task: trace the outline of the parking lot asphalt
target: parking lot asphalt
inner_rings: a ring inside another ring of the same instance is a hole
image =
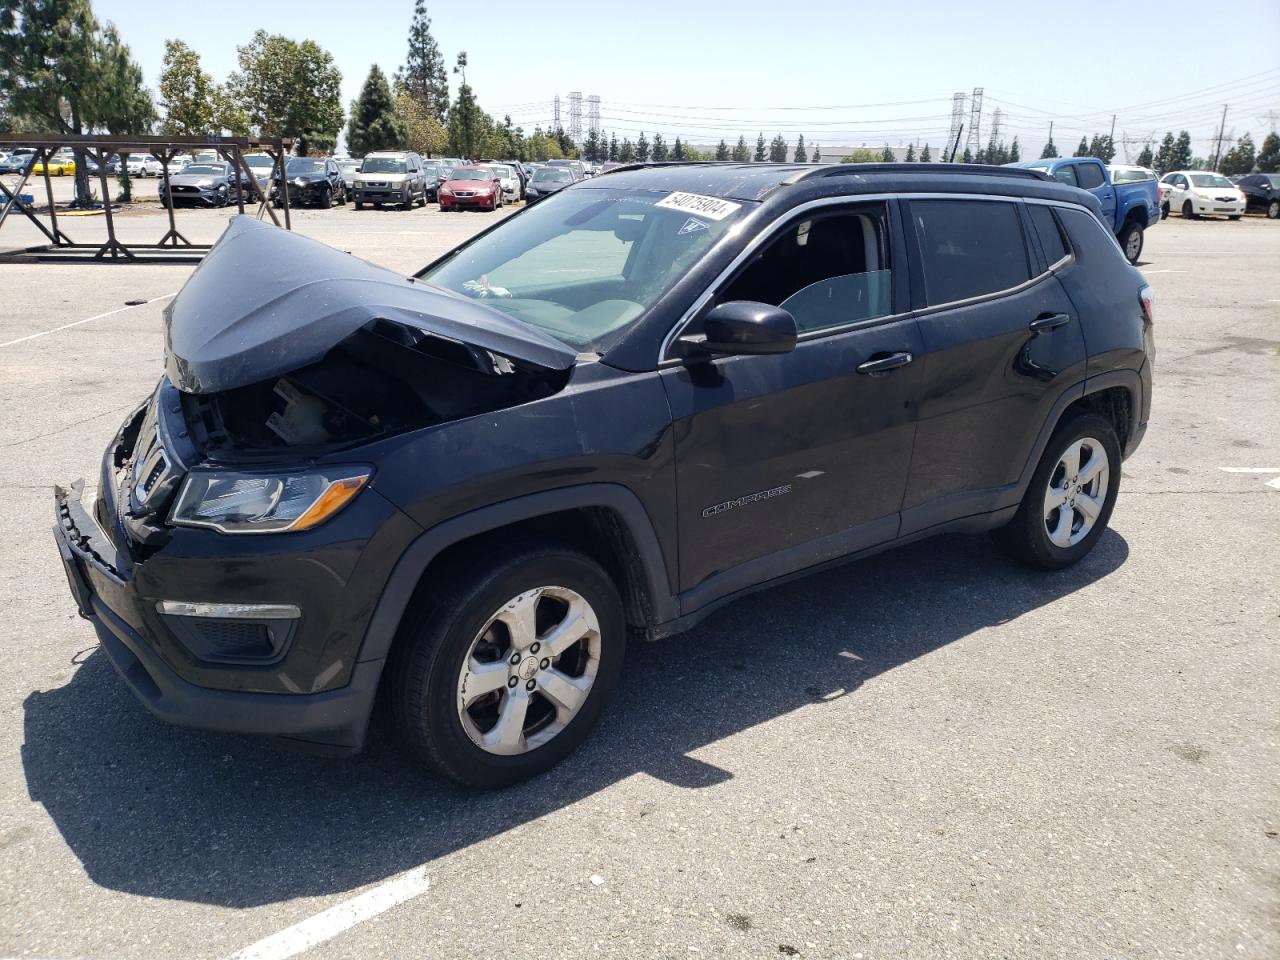
[[[1170,220],[1149,232],[1143,267],[1156,291],[1156,394],[1150,433],[1125,470],[1111,529],[1084,563],[1055,575],[1028,571],[1003,558],[983,537],[956,536],[903,548],[743,599],[676,639],[632,647],[618,697],[588,745],[550,774],[502,793],[469,794],[416,769],[381,728],[366,753],[345,761],[296,756],[250,740],[171,728],[149,717],[124,688],[75,614],[51,538],[51,483],[95,476],[103,446],[161,372],[163,299],[180,288],[191,266],[0,264],[0,529],[5,611],[0,630],[0,956],[135,958],[547,957],[1102,958],[1276,958],[1280,939],[1280,225],[1254,218],[1239,222]],[[491,222],[494,214],[440,214],[427,211],[301,211],[298,230],[406,272]],[[192,238],[214,239],[227,214],[204,210],[183,217]],[[159,235],[160,216],[121,217],[122,231]],[[27,226],[6,224],[0,247],[18,245]]]

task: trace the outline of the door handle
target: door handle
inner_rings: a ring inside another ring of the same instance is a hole
[[[1034,333],[1041,333],[1049,331],[1065,325],[1071,321],[1070,315],[1063,313],[1056,314],[1045,314],[1032,321],[1029,325],[1029,329]]]
[[[912,354],[908,352],[897,352],[865,361],[856,367],[856,371],[861,374],[875,374],[887,372],[910,364],[914,359]]]

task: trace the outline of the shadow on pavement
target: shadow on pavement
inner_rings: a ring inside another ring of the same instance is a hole
[[[1129,548],[1120,535],[1108,530],[1086,561],[1053,575],[1027,570],[1002,557],[983,537],[949,537],[892,551],[742,599],[682,636],[655,644],[633,643],[617,698],[584,748],[546,776],[502,792],[469,793],[424,773],[384,734],[354,760],[326,760],[284,753],[257,741],[172,728],[153,719],[132,698],[101,654],[90,655],[65,687],[31,694],[25,702],[24,766],[30,795],[46,809],[94,883],[144,896],[240,907],[348,891],[453,852],[586,797],[639,771],[692,790],[733,777],[686,754],[804,706],[853,695],[865,681],[990,625],[1005,623],[1098,581],[1125,563]]]

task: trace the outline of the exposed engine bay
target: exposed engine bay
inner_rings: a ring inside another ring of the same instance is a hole
[[[484,348],[386,320],[375,320],[343,340],[316,362],[263,381],[215,393],[183,393],[183,410],[194,446],[204,454],[221,458],[265,453],[285,447],[336,448],[520,404],[554,394],[566,384],[570,370],[554,370],[502,356]]]

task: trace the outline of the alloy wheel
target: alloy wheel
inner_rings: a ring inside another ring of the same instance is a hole
[[[1090,436],[1075,441],[1063,452],[1050,476],[1044,499],[1044,523],[1050,541],[1057,547],[1067,548],[1075,545],[1085,538],[1093,528],[1105,504],[1109,480],[1109,464],[1107,452],[1101,441]]]
[[[1267,217],[1271,219],[1280,219],[1280,200],[1272,200],[1269,204],[1267,210]]]
[[[1126,257],[1131,263],[1137,260],[1142,248],[1142,234],[1140,230],[1135,229],[1130,231],[1126,241],[1125,252]]]
[[[488,753],[507,756],[523,754],[542,746],[559,734],[577,715],[588,698],[600,665],[601,635],[596,613],[582,595],[563,586],[542,586],[518,594],[493,613],[471,643],[458,676],[456,709],[464,730],[472,742]]]

